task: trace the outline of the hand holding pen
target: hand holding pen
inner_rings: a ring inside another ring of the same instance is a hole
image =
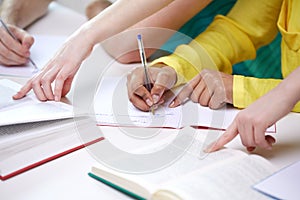
[[[174,86],[177,77],[174,69],[168,66],[160,66],[154,67],[156,66],[147,67],[143,45],[141,41],[141,36],[138,36],[139,47],[140,51],[141,59],[143,67],[139,67],[133,70],[127,77],[127,86],[129,99],[133,104],[134,106],[143,111],[155,110],[160,104],[164,103],[164,93],[168,90]]]
[[[30,52],[29,50],[32,45],[34,42],[34,38],[25,31],[17,27],[10,25],[6,25],[0,18],[0,64],[8,66],[22,65],[28,62],[28,59],[33,65],[34,69],[37,69],[35,65],[31,59],[30,58]]]
[[[143,65],[145,80],[145,84],[144,84],[148,92],[151,92],[152,86],[149,73],[148,74],[148,69],[146,57],[143,43],[142,38],[143,37],[139,34],[137,37],[139,50],[141,61],[142,65]],[[154,114],[154,109],[155,103],[153,102],[151,106],[150,106],[152,114]]]

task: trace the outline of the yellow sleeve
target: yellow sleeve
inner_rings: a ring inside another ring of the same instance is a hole
[[[234,77],[233,88],[233,105],[236,107],[241,108],[245,108],[262,96],[277,86],[282,80],[278,79],[264,79],[249,77],[247,77],[235,75]],[[300,112],[300,102],[298,102],[295,106],[293,110],[295,112]]]
[[[167,65],[173,67],[178,74],[178,80],[177,85],[189,80],[199,73],[204,68],[214,68],[226,73],[232,73],[232,65],[241,61],[255,58],[257,48],[272,41],[278,32],[276,24],[281,6],[282,0],[239,0],[225,18],[225,16],[218,15],[206,30],[195,38],[190,44],[178,46],[174,53],[170,56],[163,57],[156,60],[151,64],[163,63]],[[203,57],[207,57],[206,62],[202,61],[199,62]],[[199,52],[198,51],[199,49],[205,49]]]

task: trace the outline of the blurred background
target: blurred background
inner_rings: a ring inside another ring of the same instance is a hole
[[[78,12],[82,14],[85,14],[85,9],[86,7],[89,3],[95,1],[93,0],[57,0],[57,2],[68,7],[73,9]],[[108,0],[111,2],[115,2],[117,0]]]

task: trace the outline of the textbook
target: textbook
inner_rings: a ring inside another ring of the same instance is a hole
[[[147,173],[126,173],[121,169],[117,170],[100,163],[92,167],[89,176],[123,193],[136,199],[165,199],[163,200],[189,199],[267,199],[264,195],[252,188],[252,186],[271,174],[277,169],[268,161],[262,157],[257,155],[250,155],[240,150],[228,149],[223,149],[213,153],[205,154],[201,149],[204,145],[204,141],[207,134],[197,133],[197,138],[188,149],[182,157],[159,170],[155,170]],[[118,157],[120,163],[125,162],[131,162],[126,158]],[[140,153],[147,151],[144,148]]]
[[[91,124],[86,121],[86,118],[82,117],[75,122],[74,119],[64,119],[48,121],[28,123],[13,125],[0,126],[0,180],[4,181],[15,176],[44,164],[60,157],[68,154],[100,141],[104,139],[104,138],[90,131]],[[86,131],[84,140],[78,132],[78,126]]]
[[[36,167],[59,157],[85,147],[87,145],[104,139],[97,135],[91,135],[94,133],[89,131],[89,127],[86,122],[84,114],[74,117],[72,106],[62,102],[52,102],[54,101],[40,102],[32,93],[19,100],[13,100],[12,95],[16,93],[21,86],[14,82],[3,78],[0,82],[0,180],[5,180],[28,170]],[[83,142],[78,133],[77,129],[79,125],[86,126],[86,134],[87,140]]]

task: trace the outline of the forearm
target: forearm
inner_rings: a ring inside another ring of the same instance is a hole
[[[90,39],[89,39],[91,43],[96,44],[101,42],[108,38],[113,36],[119,33],[140,21],[161,9],[173,1],[173,0],[148,1],[140,0],[118,0],[109,7],[100,13],[95,17],[86,23],[81,27],[79,31],[83,31],[88,35]]]
[[[300,101],[300,67],[298,67],[287,77],[281,82],[275,90],[278,90],[284,96],[286,100],[286,104],[289,105],[290,109],[294,108],[293,109],[293,111],[300,112],[300,103],[296,103]]]
[[[26,27],[36,20],[42,16],[47,12],[48,6],[52,1],[52,0],[20,0],[3,0],[2,5],[1,3],[0,14],[2,19],[7,23],[17,26],[21,28],[25,28]]]
[[[212,0],[176,0],[157,12],[142,20],[130,27],[129,30],[136,29],[146,28],[147,34],[144,35],[144,40],[147,44],[147,45],[152,47],[152,49],[147,49],[147,54],[148,57],[165,43],[174,32],[178,30],[187,22],[194,16],[207,6]],[[136,48],[136,44],[135,37],[131,38],[133,39],[128,38],[129,42],[128,40],[125,44],[123,38],[118,38],[108,43],[104,46],[107,52],[111,55],[119,60],[120,62],[125,63],[136,62],[140,60],[138,50],[132,52],[131,50]],[[122,46],[119,46],[120,42],[122,42]],[[180,10],[180,16],[178,13]],[[117,57],[121,55],[123,57]],[[152,28],[155,27],[155,29]]]

